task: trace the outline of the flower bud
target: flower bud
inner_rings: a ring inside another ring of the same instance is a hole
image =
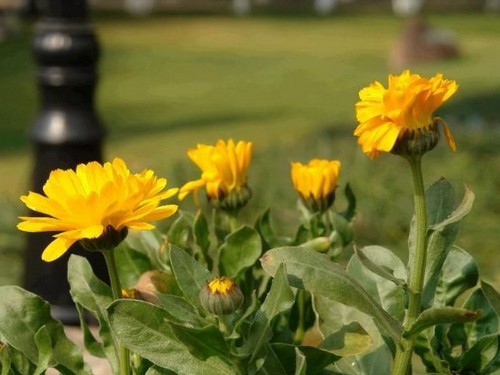
[[[322,236],[324,237],[318,237],[308,241],[302,244],[301,246],[308,247],[318,252],[322,253],[326,253],[330,248],[331,242],[330,238],[326,237]]]
[[[223,277],[217,277],[206,283],[204,287],[200,291],[199,297],[202,305],[208,312],[218,315],[222,315],[229,314],[237,310],[241,305],[243,301],[243,295],[240,289],[231,278],[221,276]]]

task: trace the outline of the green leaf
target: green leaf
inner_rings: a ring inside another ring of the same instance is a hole
[[[295,363],[295,375],[306,375],[307,367],[307,363],[305,355],[296,347],[294,347],[295,354],[296,358]]]
[[[472,323],[465,325],[465,329],[467,337],[467,343],[468,347],[473,347],[482,337],[494,334],[498,334],[498,328],[499,326],[498,317],[481,289],[476,289],[466,300],[463,306],[465,309],[474,310],[481,310],[482,312],[481,317]]]
[[[384,341],[379,331],[372,318],[353,307],[345,305],[322,296],[314,296],[313,297],[313,306],[317,316],[317,323],[321,333],[325,339],[321,347],[330,350],[335,354],[340,355],[353,355],[360,354],[369,349],[384,345]],[[366,331],[366,335],[361,333]]]
[[[149,257],[145,254],[131,249],[125,246],[120,246],[115,252],[116,266],[117,266],[121,284],[123,288],[131,288],[137,281],[143,273],[153,268],[153,265]]]
[[[490,304],[494,311],[495,311],[496,315],[500,317],[500,294],[489,284],[482,280],[481,281],[481,288],[483,292],[484,295]]]
[[[369,270],[379,276],[387,280],[391,281],[398,286],[402,287],[406,287],[406,282],[404,279],[398,278],[394,276],[394,270],[385,265],[380,265],[371,260],[370,258],[365,255],[364,251],[370,249],[370,247],[366,248],[360,249],[354,246],[354,250],[356,255],[361,263]],[[380,246],[371,246],[371,248],[376,248],[371,251],[379,251]]]
[[[199,309],[199,311],[204,311],[199,300],[199,294],[201,289],[210,277],[209,271],[198,263],[196,260],[185,251],[174,246],[170,246],[170,262],[178,284],[188,302]]]
[[[463,198],[461,202],[445,219],[441,221],[436,223],[434,219],[434,223],[429,225],[429,229],[435,231],[441,231],[447,226],[451,224],[459,221],[463,218],[469,213],[472,208],[475,196],[471,189],[465,184],[465,190]]]
[[[436,290],[432,294],[434,298],[433,304],[435,307],[442,306],[449,306],[454,305],[457,298],[464,292],[477,284],[479,276],[479,272],[476,263],[470,254],[458,247],[454,246],[447,257],[441,269]]]
[[[279,375],[287,375],[286,371],[276,354],[272,348],[271,345],[267,344],[267,351],[266,349],[267,354],[264,362],[258,374]],[[254,372],[249,372],[250,375]]]
[[[177,216],[177,218],[170,227],[167,233],[169,243],[186,250],[188,249],[192,249],[192,245],[194,241],[192,227],[194,218],[190,212],[180,211]]]
[[[273,335],[272,327],[271,325],[273,320],[277,315],[290,309],[294,303],[295,297],[289,285],[282,265],[278,269],[272,282],[270,290],[250,326],[248,337],[244,345],[241,349],[241,353],[246,355],[251,354],[250,362],[255,362],[257,359],[265,357],[266,350],[266,346]],[[259,366],[254,363],[251,365],[258,369]]]
[[[0,305],[0,333],[7,342],[10,345],[24,354],[33,363],[38,363],[39,359],[39,350],[35,338],[37,332],[44,326],[50,337],[53,348],[53,358],[56,363],[61,365],[72,371],[76,374],[84,374],[89,372],[88,368],[84,365],[83,358],[80,348],[66,337],[62,324],[51,317],[49,304],[36,295],[15,286],[5,286],[0,288],[0,294],[2,298]]]
[[[344,357],[335,363],[335,367],[339,370],[342,375],[372,375],[391,374],[391,365],[393,360],[392,355],[386,345],[383,345],[372,351],[359,356],[351,357]]]
[[[274,232],[271,222],[271,212],[268,207],[262,215],[258,217],[255,226],[256,230],[258,231],[262,238],[264,243],[263,245],[264,249],[267,249],[285,245],[290,243],[292,241],[288,238],[278,237]]]
[[[325,367],[337,361],[340,357],[322,349],[309,346],[298,346],[282,343],[274,343],[270,345],[285,368],[287,374],[298,373],[298,372],[310,375],[320,374]],[[305,371],[307,366],[307,372]]]
[[[168,313],[171,317],[173,322],[182,323],[190,325],[195,327],[199,327],[205,324],[204,320],[199,316],[193,306],[181,297],[173,295],[166,294],[162,294],[158,293],[157,296],[162,306]]]
[[[498,334],[492,334],[490,335],[484,336],[476,342],[472,348],[465,352],[461,360],[462,369],[464,372],[467,371],[478,373],[483,369],[487,367],[490,362],[494,359],[498,351]]]
[[[311,249],[300,247],[286,247],[273,249],[265,253],[261,260],[262,266],[269,274],[274,275],[281,263],[285,264],[289,282],[291,286],[305,289],[314,294],[321,295],[356,308],[374,318],[380,328],[396,342],[399,337],[401,328],[399,322],[391,316],[353,279],[337,264],[330,261],[324,254],[320,254]]]
[[[95,276],[87,259],[81,256],[72,254],[68,262],[68,279],[70,286],[70,295],[81,311],[82,307],[93,314],[99,322],[99,335],[102,341],[102,344],[93,339],[89,331],[83,326],[84,341],[88,350],[97,355],[105,354],[109,361],[112,368],[117,369],[118,363],[118,359],[108,321],[106,308],[113,300],[111,288],[105,283]],[[81,317],[84,312],[80,312]]]
[[[53,355],[51,338],[46,326],[42,326],[37,332],[34,337],[36,345],[38,349],[38,359],[37,366],[33,375],[38,375],[43,373],[48,368]]]
[[[167,369],[161,368],[162,367],[152,366],[154,367],[150,367],[145,374],[146,375],[177,375],[176,373]]]
[[[351,322],[351,323],[344,325],[341,329],[326,337],[319,347],[339,356],[348,356],[357,355],[366,352],[371,348],[373,341],[368,334],[358,322]]]
[[[108,309],[112,331],[120,343],[139,355],[147,359],[156,365],[173,371],[180,375],[233,375],[237,373],[235,368],[218,356],[210,356],[203,361],[192,355],[184,344],[179,341],[168,321],[169,315],[164,309],[146,302],[133,300],[116,300]]]
[[[476,320],[481,316],[481,311],[472,311],[460,308],[452,307],[438,307],[434,308],[430,308],[422,312],[408,331],[404,332],[403,336],[407,338],[415,336],[425,329],[433,326],[439,324],[464,323]]]
[[[455,190],[451,184],[445,179],[440,179],[426,189],[425,195],[427,210],[427,218],[429,231],[427,241],[426,266],[424,280],[424,288],[422,296],[422,303],[424,307],[428,307],[432,305],[435,290],[443,264],[451,249],[458,233],[460,219],[464,217],[469,211],[473,200],[473,195],[470,189],[466,189],[462,202],[456,209],[456,195]],[[412,260],[414,255],[414,238],[415,232],[414,223],[413,221],[409,239],[410,255],[409,265],[415,264]]]
[[[347,272],[351,278],[355,280],[374,299],[382,306],[385,311],[398,320],[402,322],[405,312],[405,291],[391,280],[385,278],[378,274],[372,271],[377,268],[382,274],[383,270],[397,280],[407,280],[407,272],[406,268],[400,259],[388,249],[380,246],[368,246],[363,248],[362,252],[366,260],[364,264],[361,262],[361,258],[354,256],[350,258],[347,268]],[[373,269],[366,267],[369,261]]]
[[[435,330],[428,330],[420,333],[415,339],[415,352],[421,359],[426,368],[426,373],[437,373],[445,375],[451,375],[450,364],[440,357],[440,354],[445,341],[441,341],[434,333]],[[434,347],[438,345],[438,349]]]
[[[149,258],[150,262],[155,265],[155,268],[161,268],[162,265],[160,260],[163,247],[164,240],[162,239],[163,235],[156,229],[145,231],[134,230],[130,230],[124,242],[130,248],[145,255]]]
[[[210,245],[210,233],[208,223],[206,219],[201,210],[198,211],[194,219],[193,226],[194,237],[196,245],[199,247],[205,258],[207,257],[208,252]]]
[[[200,328],[194,328],[178,325],[171,323],[170,325],[173,332],[179,341],[183,343],[192,355],[201,360],[206,360],[211,357],[217,357],[228,363],[231,361],[231,358],[228,345],[219,329],[212,325]]]
[[[246,226],[242,226],[234,232],[228,235],[220,250],[220,269],[224,275],[234,278],[241,272],[250,267],[257,261],[262,251],[262,246],[260,236],[253,228]]]
[[[349,183],[347,183],[345,188],[344,190],[344,194],[348,202],[348,205],[347,209],[341,214],[346,218],[347,221],[351,221],[353,218],[355,214],[356,210],[356,198],[354,193]]]

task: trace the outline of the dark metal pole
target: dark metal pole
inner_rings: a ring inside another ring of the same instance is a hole
[[[41,8],[41,18],[35,29],[33,44],[33,50],[36,63],[36,75],[40,98],[40,109],[30,132],[34,151],[34,160],[31,190],[40,192],[51,171],[57,168],[66,169],[75,167],[79,163],[102,159],[101,151],[104,132],[94,109],[94,94],[97,81],[97,72],[96,67],[99,55],[99,46],[94,30],[87,21],[88,11],[85,0],[48,0]],[[42,262],[41,255],[43,250],[52,239],[50,233],[28,234],[25,262],[24,286],[50,302],[53,306],[52,315],[66,324],[78,324],[78,318],[76,310],[69,294],[69,286],[67,280],[67,261],[70,254],[75,253],[86,256],[93,266],[95,274],[107,281],[106,267],[101,254],[87,252],[77,245],[73,246],[65,256],[51,263]]]

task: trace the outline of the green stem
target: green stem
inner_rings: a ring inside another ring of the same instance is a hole
[[[121,285],[117,271],[115,257],[114,253],[114,249],[108,249],[101,252],[104,256],[109,276],[114,300],[118,299],[122,297],[122,292]],[[130,375],[130,366],[129,353],[127,349],[123,346],[117,343],[115,343],[118,352],[119,360],[119,375]]]
[[[427,220],[424,185],[421,164],[421,156],[408,157],[412,172],[414,191],[415,221],[415,246],[413,255],[410,265],[408,307],[403,325],[405,331],[411,327],[421,312],[421,298],[425,274],[426,256]],[[392,372],[393,375],[407,375],[411,367],[411,361],[414,345],[414,339],[409,339],[401,338],[397,349]]]

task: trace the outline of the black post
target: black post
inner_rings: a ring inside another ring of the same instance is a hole
[[[36,75],[40,97],[40,110],[30,132],[34,150],[34,161],[31,190],[40,192],[51,171],[57,168],[65,169],[74,168],[77,164],[102,159],[101,149],[104,132],[94,110],[94,94],[97,81],[97,72],[96,67],[99,55],[99,46],[93,29],[87,21],[88,12],[85,0],[48,0],[41,8],[41,18],[35,28],[33,50],[36,63]],[[69,294],[69,286],[67,280],[67,262],[70,254],[75,253],[86,256],[90,261],[97,276],[107,281],[106,265],[100,253],[88,253],[76,244],[61,258],[48,264],[40,259],[42,251],[52,239],[52,233],[28,234],[25,262],[24,287],[36,293],[51,303],[53,316],[67,324],[78,324],[78,318],[76,310]]]

